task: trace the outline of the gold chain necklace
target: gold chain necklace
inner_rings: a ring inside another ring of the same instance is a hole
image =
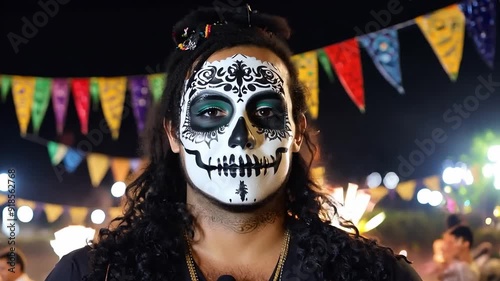
[[[287,257],[289,247],[290,237],[290,231],[287,229],[285,233],[285,238],[283,242],[277,267],[274,276],[273,281],[282,280],[282,276],[285,262]],[[189,237],[188,238],[187,233],[185,233],[185,238],[188,245],[188,250],[185,255],[188,268],[191,280],[192,281],[197,281],[199,280],[196,272],[194,258],[192,252],[192,248]]]

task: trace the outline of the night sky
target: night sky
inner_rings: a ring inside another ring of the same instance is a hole
[[[365,51],[361,50],[366,102],[366,111],[363,115],[350,100],[336,76],[332,84],[320,69],[320,114],[318,120],[310,123],[320,130],[321,156],[331,182],[338,184],[353,182],[362,183],[366,175],[374,171],[384,174],[394,170],[406,179],[414,179],[441,173],[441,166],[444,158],[468,152],[473,135],[489,128],[498,130],[500,73],[489,69],[480,59],[471,40],[466,37],[460,73],[457,82],[451,82],[423,35],[415,24],[399,31],[401,66],[405,95],[400,95],[380,74]],[[196,4],[175,8],[159,1],[116,2],[116,6],[95,1],[61,0],[56,13],[24,44],[20,44],[17,54],[7,38],[10,32],[22,34],[23,17],[29,20],[43,8],[34,2],[27,4],[22,1],[1,4],[0,11],[2,30],[0,45],[0,73],[54,77],[112,76],[146,74],[162,70],[162,63],[173,46],[170,36],[172,24]],[[5,103],[0,104],[1,135],[0,156],[0,172],[15,166],[17,173],[17,195],[30,200],[72,205],[97,206],[100,202],[97,195],[108,194],[113,181],[110,170],[99,189],[91,188],[86,161],[82,163],[75,173],[58,176],[51,165],[43,140],[51,140],[73,145],[87,138],[79,133],[79,124],[72,98],[70,102],[64,136],[57,136],[52,106],[48,108],[38,140],[21,139],[11,94]],[[384,27],[399,23],[457,1],[394,0],[390,1],[363,1],[326,5],[319,1],[298,1],[281,6],[263,1],[249,1],[254,10],[279,14],[287,17],[294,31],[291,43],[292,49],[297,53],[315,49],[353,37],[358,30],[367,31],[366,25]],[[93,151],[115,156],[137,157],[138,139],[134,120],[131,114],[123,120],[119,140],[114,142],[109,134]],[[470,100],[481,80],[493,80],[489,97],[479,102],[476,107],[464,106],[461,114],[456,107]],[[95,128],[103,117],[101,109],[91,110],[90,129]],[[401,164],[417,154],[425,156],[421,162],[402,168]],[[210,5],[214,3],[235,3],[239,1],[196,1]],[[395,12],[386,21],[384,17],[391,8]]]

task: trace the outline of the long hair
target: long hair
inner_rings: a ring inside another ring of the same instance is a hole
[[[193,217],[186,206],[186,180],[180,164],[179,156],[171,151],[164,128],[164,122],[170,122],[175,130],[179,132],[180,103],[186,77],[201,66],[215,51],[235,46],[248,45],[266,48],[272,51],[285,63],[290,75],[289,90],[293,106],[293,118],[296,123],[302,115],[307,113],[305,89],[301,84],[291,58],[292,53],[286,43],[291,33],[287,21],[281,17],[258,13],[250,13],[245,9],[233,11],[202,8],[189,14],[173,27],[174,41],[179,44],[186,40],[186,32],[192,30],[194,34],[204,34],[209,23],[211,28],[209,36],[199,36],[195,47],[188,50],[176,49],[169,56],[166,67],[166,86],[161,100],[153,112],[143,144],[149,163],[142,173],[127,188],[124,215],[115,219],[116,227],[100,229],[98,242],[94,243],[91,252],[91,273],[86,280],[102,281],[106,275],[117,280],[138,280],[143,281],[178,280],[184,266],[185,243],[183,233],[193,233]],[[298,258],[308,270],[315,269],[314,274],[321,280],[384,280],[389,274],[384,265],[385,259],[393,257],[392,251],[360,236],[353,224],[344,225],[354,230],[352,234],[331,226],[328,220],[319,216],[325,202],[334,208],[336,207],[309,176],[311,161],[306,160],[302,154],[293,153],[291,171],[286,187],[286,223],[296,238],[298,249]],[[307,131],[302,134],[309,154],[314,158],[315,147]],[[326,242],[328,255],[319,255],[317,250]]]

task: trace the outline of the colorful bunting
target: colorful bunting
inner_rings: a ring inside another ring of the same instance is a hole
[[[83,153],[77,150],[72,148],[68,148],[67,152],[63,159],[64,166],[66,171],[70,172],[68,173],[73,173],[78,167],[82,161],[84,157]]]
[[[473,41],[479,54],[486,64],[492,69],[494,65],[494,61],[496,45],[496,11],[497,1],[491,0],[465,0],[462,4],[463,9],[462,9],[466,19],[466,25],[469,36]]]
[[[365,35],[358,38],[359,42],[366,50],[372,59],[376,67],[383,76],[401,95],[404,91],[402,84],[399,55],[399,43],[397,30],[393,28],[388,28],[378,32]]]
[[[129,83],[129,88],[131,92],[131,97],[134,115],[136,121],[138,132],[141,133],[144,129],[147,116],[148,109],[151,105],[150,98],[150,94],[148,86],[148,78],[143,76],[139,76],[137,77],[131,77]]]
[[[51,88],[51,79],[47,78],[37,77],[35,83],[34,98],[32,108],[32,125],[34,133],[38,134],[43,120],[45,116],[50,100],[51,96],[50,92]]]
[[[12,76],[12,91],[16,113],[20,129],[21,135],[24,136],[26,135],[31,116],[32,106],[34,96],[35,82],[36,81],[35,77],[23,76]]]
[[[11,86],[11,76],[7,75],[2,75],[1,78],[0,82],[1,86],[1,92],[2,102],[5,102],[8,94],[10,90]]]
[[[107,173],[109,169],[110,163],[109,157],[106,155],[98,153],[91,153],[87,155],[86,159],[88,167],[89,174],[93,187],[98,187]]]
[[[69,212],[71,219],[71,220],[74,225],[84,225],[88,214],[88,208],[82,207],[71,207],[70,209],[69,207]]]
[[[68,149],[68,147],[64,145],[56,143],[57,142],[48,141],[47,146],[49,157],[53,166],[57,165],[62,161],[66,154]]]
[[[319,111],[319,104],[318,71],[318,60],[316,51],[311,51],[293,56],[292,59],[298,71],[299,79],[305,86],[307,91],[307,95],[306,100],[310,114],[313,119],[317,119]]]
[[[100,100],[104,115],[111,132],[113,139],[118,140],[121,123],[123,110],[124,106],[126,86],[127,77],[113,77],[111,78],[105,77],[98,78],[99,88],[99,92]]]
[[[320,64],[325,72],[330,82],[333,83],[334,81],[334,77],[333,70],[328,57],[324,50],[323,49],[319,49],[317,52],[318,60]]]
[[[97,110],[100,100],[99,93],[99,85],[98,78],[96,77],[92,77],[91,76],[90,81],[89,89],[94,110]]]
[[[362,113],[365,111],[365,103],[362,71],[360,53],[357,39],[353,38],[340,43],[334,44],[324,48],[325,52],[328,56],[338,76],[340,81],[351,99]]]
[[[56,129],[58,134],[61,136],[64,130],[64,127],[67,111],[69,99],[69,88],[68,81],[63,78],[55,78],[52,82],[52,103],[54,110],[55,117],[56,123]]]
[[[80,121],[81,133],[85,135],[88,133],[88,125],[90,105],[90,83],[89,79],[85,78],[74,78],[71,82],[73,97],[78,116]]]
[[[111,161],[111,168],[113,176],[115,182],[120,181],[125,182],[128,175],[130,171],[131,165],[131,160],[127,158],[112,158]]]
[[[455,4],[432,13],[431,14],[418,17],[415,20],[417,24],[433,49],[441,64],[451,80],[455,81],[458,77],[459,70],[462,58],[464,41],[465,27],[465,17],[457,4]]]
[[[60,217],[64,210],[63,206],[54,204],[45,204],[44,208],[47,219],[48,222],[51,223],[55,221]]]
[[[166,79],[166,75],[162,73],[157,73],[159,74],[152,74],[147,76],[148,78],[150,90],[152,94],[153,98],[153,102],[156,103],[161,99],[165,87]]]
[[[417,184],[416,180],[410,180],[398,184],[397,188],[396,186],[396,191],[402,199],[406,201],[410,201],[413,198],[416,186],[417,186]]]

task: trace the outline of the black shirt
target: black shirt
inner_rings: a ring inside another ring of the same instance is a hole
[[[81,281],[84,276],[88,274],[90,270],[89,265],[89,256],[90,246],[76,250],[64,256],[56,265],[45,281]],[[303,270],[298,265],[299,261],[296,257],[296,253],[297,247],[294,243],[293,237],[290,242],[289,252],[283,270],[282,281],[322,281],[315,278],[312,273]],[[394,264],[386,266],[391,266],[394,273],[391,281],[423,281],[411,266],[404,260],[402,259],[397,262],[390,262]],[[179,276],[179,281],[190,281],[187,265],[182,270],[182,276]],[[196,267],[199,281],[206,281],[199,269]],[[108,279],[108,281],[126,281],[124,280],[114,280]]]

